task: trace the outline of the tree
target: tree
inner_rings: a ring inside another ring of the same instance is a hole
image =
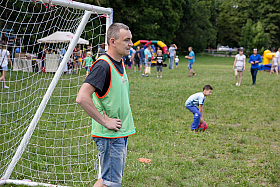
[[[179,28],[180,22],[180,18],[183,14],[181,6],[184,0],[161,0],[163,1],[151,0],[147,1],[143,0],[136,0],[132,1],[124,0],[92,0],[88,1],[84,0],[81,0],[81,2],[96,4],[100,6],[113,8],[114,14],[114,22],[120,22],[124,23],[129,26],[131,31],[133,35],[133,41],[144,39],[149,40],[160,40],[168,44],[172,42],[173,38],[175,38],[175,31]]]
[[[264,47],[268,46],[270,41],[269,34],[265,32],[261,22],[259,21],[255,24],[252,23],[252,20],[249,19],[246,24],[242,29],[242,33],[239,45],[244,47],[245,49],[246,54],[250,54],[251,53],[253,48],[257,48],[259,53],[262,54],[263,52],[266,48]]]
[[[249,14],[251,10],[249,4],[250,1],[238,0],[226,0],[220,5],[219,9],[220,13],[218,19],[218,40],[222,45],[237,46],[239,42],[241,34],[241,30],[244,25],[245,25],[246,21],[249,17]]]
[[[207,47],[211,45],[215,45],[216,37],[216,32],[215,28],[210,21],[211,16],[211,12],[204,1],[199,2],[195,0],[187,0],[182,6],[184,14],[180,19],[180,25],[179,29],[175,32],[176,36],[173,43],[176,43],[180,50],[187,50],[188,46],[192,46],[195,51],[201,51]]]

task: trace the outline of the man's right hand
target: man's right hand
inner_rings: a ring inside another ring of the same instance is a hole
[[[106,115],[105,111],[103,111],[104,117],[106,122],[104,126],[104,127],[111,130],[115,130],[118,131],[122,126],[122,121],[119,119],[110,118]]]

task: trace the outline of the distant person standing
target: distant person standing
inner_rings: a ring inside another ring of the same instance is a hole
[[[96,56],[96,61],[100,56],[105,54],[105,44],[104,43],[102,44],[98,47],[98,50]]]
[[[175,59],[176,68],[177,68],[179,61],[179,59],[177,55]]]
[[[235,60],[233,65],[233,69],[235,73],[236,82],[236,86],[240,86],[242,78],[243,71],[245,70],[245,63],[246,57],[243,53],[243,49],[238,49],[239,52],[240,53],[235,56]],[[239,81],[238,78],[238,73],[239,75]]]
[[[151,46],[149,43],[144,51],[145,57],[145,65],[144,70],[142,76],[143,78],[146,73],[146,77],[148,77],[148,73],[151,66],[150,66],[152,62],[151,47]]]
[[[233,50],[230,46],[229,51],[229,56],[230,58]]]
[[[190,51],[189,56],[185,56],[185,58],[189,59],[188,68],[190,70],[190,74],[189,77],[197,75],[196,74],[193,70],[193,64],[195,61],[195,54],[192,49],[192,47],[189,47],[188,49],[189,53]]]
[[[279,46],[277,53],[276,51],[276,56],[278,64],[279,67],[280,65],[280,48]]]
[[[253,53],[250,57],[248,62],[251,64],[251,73],[252,77],[253,85],[255,85],[257,73],[258,73],[258,64],[262,62],[261,56],[258,54],[257,53],[257,49],[255,49],[257,48],[253,49]]]
[[[136,66],[138,66],[138,71],[141,72],[142,65],[138,64],[140,63],[140,46],[137,46],[136,51],[134,57],[134,72],[136,72]]]
[[[168,51],[169,51],[169,58],[170,56],[169,61],[169,69],[173,69],[174,62],[174,58],[176,51],[174,50],[177,50],[177,46],[175,44],[171,44],[171,45]]]
[[[278,76],[278,61],[275,55],[272,55],[272,64],[271,68],[270,75],[275,72],[274,71],[275,69],[275,71]]]
[[[10,58],[10,53],[7,49],[7,44],[4,42],[1,43],[0,56],[0,65],[1,69],[0,70],[2,74],[2,76],[0,78],[1,83],[3,80],[3,84],[4,88],[9,88],[6,84],[5,79],[6,73],[8,70],[8,62],[10,62],[11,66],[12,69],[12,62]]]
[[[162,51],[160,50],[158,50],[158,53],[156,57],[157,64],[156,67],[157,73],[157,77],[158,79],[158,74],[160,70],[160,78],[162,78],[162,74],[163,64],[163,58]]]
[[[87,58],[86,56],[83,63],[83,67],[87,68],[86,69],[86,78],[88,76],[90,68],[93,62],[93,60],[91,56],[92,56],[92,54],[89,50],[87,53]]]
[[[141,45],[140,48],[139,52],[140,56],[140,73],[142,70],[142,66],[144,66],[144,68],[146,67],[144,65],[145,61],[145,56],[144,52],[145,48],[144,50],[144,45]]]

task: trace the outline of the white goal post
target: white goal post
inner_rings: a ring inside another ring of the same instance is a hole
[[[90,127],[91,121],[77,105],[74,99],[85,77],[85,70],[78,67],[79,60],[72,54],[82,35],[84,40],[89,40],[88,49],[81,50],[83,55],[89,49],[95,58],[94,49],[102,44],[106,43],[106,31],[113,21],[113,9],[76,2],[71,0],[39,0],[35,1],[21,0],[9,0],[0,4],[2,12],[0,23],[1,29],[1,39],[7,37],[7,44],[14,67],[16,63],[23,63],[15,69],[8,69],[6,76],[6,83],[10,89],[6,90],[1,84],[1,96],[0,100],[1,106],[0,125],[0,164],[1,176],[0,185],[12,183],[33,186],[88,186],[96,177],[98,165],[97,151],[90,136]],[[44,62],[46,67],[46,59],[51,53],[40,59],[31,55],[45,51],[45,46],[55,54],[58,49],[58,67],[54,73],[44,73],[40,66]],[[38,40],[56,31],[72,31],[74,35],[70,41],[53,43],[47,42],[38,44]],[[15,47],[25,51],[18,56],[15,52]],[[67,49],[65,53],[60,52],[63,47]],[[70,72],[68,65],[74,64]],[[32,67],[37,66],[37,71]],[[98,22],[95,26],[93,22]],[[16,40],[20,38],[20,43]],[[22,54],[27,55],[22,58]],[[64,67],[68,67],[67,72]]]

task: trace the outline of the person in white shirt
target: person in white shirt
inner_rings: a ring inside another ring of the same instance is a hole
[[[278,66],[280,66],[280,47],[279,47],[277,52],[276,53],[276,57],[278,62]]]
[[[271,68],[270,75],[275,72],[274,71],[275,69],[275,71],[278,76],[278,62],[279,64],[277,57],[274,55],[272,55],[272,64]]]
[[[6,43],[2,42],[4,43],[1,43],[0,56],[0,64],[1,68],[0,70],[2,74],[1,78],[0,76],[0,81],[3,81],[4,88],[10,88],[6,85],[5,81],[5,78],[6,72],[8,69],[8,61],[10,62],[11,66],[12,69],[12,63],[10,57],[10,53],[7,49],[7,47]]]
[[[171,44],[171,45],[168,51],[169,51],[169,58],[170,56],[169,63],[169,69],[173,69],[174,60],[174,56],[176,55],[177,46],[175,44]]]
[[[245,70],[245,63],[246,57],[243,53],[243,49],[241,48],[238,50],[239,52],[240,53],[235,56],[235,60],[233,66],[233,70],[235,73],[236,82],[236,86],[240,86],[242,78],[243,71]],[[239,76],[239,81],[238,78],[238,74]]]

